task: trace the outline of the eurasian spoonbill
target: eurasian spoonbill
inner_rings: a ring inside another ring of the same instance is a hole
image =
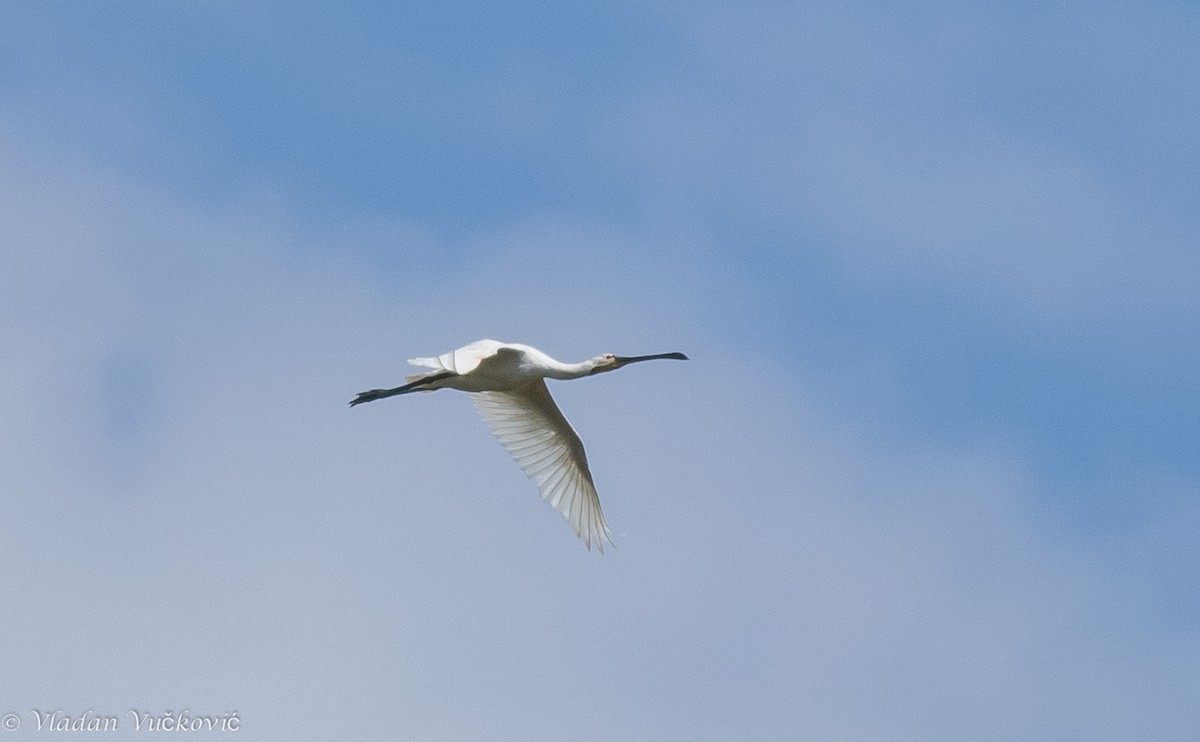
[[[561,363],[533,347],[484,339],[433,358],[411,358],[408,363],[433,370],[408,376],[406,385],[390,389],[375,389],[360,393],[350,402],[351,406],[400,394],[449,388],[469,392],[484,421],[525,474],[537,484],[541,498],[560,512],[589,550],[594,542],[602,553],[605,541],[612,545],[611,535],[603,514],[581,440],[551,398],[544,379],[573,379],[615,370],[631,363],[659,359],[688,360],[679,352],[627,357],[603,354],[579,363]]]

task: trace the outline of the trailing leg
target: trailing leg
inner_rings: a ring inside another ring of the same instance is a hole
[[[456,375],[452,372],[443,372],[421,377],[403,386],[390,389],[375,389],[359,393],[354,399],[349,402],[350,406],[411,392],[424,390],[430,383]]]

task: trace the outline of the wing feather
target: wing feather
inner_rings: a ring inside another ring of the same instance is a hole
[[[458,349],[434,357],[409,359],[408,364],[464,375],[469,373],[479,366],[482,361],[494,355],[503,348],[504,344],[494,340],[485,339],[476,341]]]
[[[513,391],[472,393],[471,397],[485,422],[524,473],[537,484],[541,498],[557,510],[590,550],[594,542],[602,553],[605,543],[613,544],[588,466],[582,442],[554,402],[543,380],[537,379]]]

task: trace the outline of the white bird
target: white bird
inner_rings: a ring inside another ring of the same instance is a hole
[[[435,370],[408,376],[405,386],[361,392],[350,402],[350,406],[400,394],[449,388],[469,392],[485,422],[524,473],[538,485],[540,496],[563,516],[590,551],[594,541],[602,553],[605,541],[613,544],[587,462],[582,442],[550,396],[544,379],[573,379],[614,370],[631,363],[659,359],[688,360],[681,352],[629,357],[603,354],[579,363],[563,363],[530,346],[484,339],[433,358],[413,358],[407,363]]]

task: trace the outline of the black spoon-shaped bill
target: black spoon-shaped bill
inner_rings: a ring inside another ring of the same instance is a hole
[[[687,356],[682,353],[676,352],[671,353],[667,353],[627,357],[615,356],[615,360],[619,366],[637,362],[662,359],[689,360]]]

